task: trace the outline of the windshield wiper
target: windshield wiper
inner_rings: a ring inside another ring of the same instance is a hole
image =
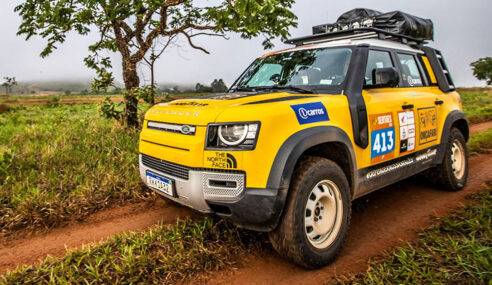
[[[231,90],[236,91],[242,91],[246,92],[250,91],[255,92],[256,90],[256,88],[243,86],[239,86],[234,88]]]
[[[290,85],[281,86],[277,85],[273,85],[275,86],[256,87],[255,89],[262,90],[260,89],[265,89],[284,90],[292,90],[300,93],[311,94],[315,94],[317,93],[313,90],[308,89],[296,86]]]

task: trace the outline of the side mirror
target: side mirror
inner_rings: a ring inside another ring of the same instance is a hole
[[[398,85],[399,81],[399,74],[395,67],[388,67],[386,68],[379,68],[373,69],[372,75],[373,83],[372,87],[380,87],[378,88],[387,87],[394,87]]]

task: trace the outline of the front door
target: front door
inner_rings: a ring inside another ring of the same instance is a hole
[[[417,98],[403,88],[372,88],[372,73],[374,69],[388,67],[398,67],[388,50],[369,50],[365,79],[366,87],[363,91],[363,95],[366,105],[368,116],[369,140],[369,147],[364,150],[363,161],[363,167],[371,167],[398,158],[414,151],[416,147],[416,110]]]

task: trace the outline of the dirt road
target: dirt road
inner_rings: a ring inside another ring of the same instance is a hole
[[[477,132],[481,132],[486,130],[490,128],[492,128],[492,121],[489,121],[481,123],[471,125],[470,128],[470,135],[471,135]]]
[[[152,205],[144,203],[125,206],[96,213],[83,222],[74,222],[65,227],[55,229],[48,231],[42,231],[32,234],[22,232],[13,237],[0,239],[0,275],[9,270],[15,269],[17,265],[28,264],[36,264],[48,255],[57,256],[63,256],[66,252],[67,248],[79,248],[83,245],[100,242],[113,235],[136,230],[146,229],[150,227],[161,223],[165,224],[174,223],[178,217],[195,216],[197,214],[186,208],[177,206],[161,199]]]
[[[445,215],[464,203],[468,194],[482,190],[484,182],[492,180],[492,154],[470,158],[470,167],[468,184],[464,190],[459,192],[448,192],[435,189],[428,186],[421,179],[415,178],[393,185],[362,198],[365,205],[364,210],[354,211],[351,226],[345,246],[334,263],[324,268],[314,271],[305,270],[289,263],[282,259],[271,249],[246,257],[239,262],[244,266],[236,271],[225,271],[212,274],[205,279],[211,284],[325,284],[329,278],[338,275],[362,272],[366,269],[366,263],[368,259],[382,254],[415,238],[417,231],[429,226],[432,217],[437,217]]]
[[[354,212],[350,232],[344,249],[335,263],[318,271],[306,271],[284,261],[271,249],[245,258],[240,262],[244,267],[236,272],[220,272],[208,277],[213,283],[276,283],[322,281],[333,275],[360,271],[365,269],[366,260],[416,237],[415,231],[428,226],[431,216],[445,215],[465,201],[465,195],[480,190],[483,183],[492,179],[492,154],[470,158],[470,173],[468,185],[464,191],[451,193],[433,189],[414,179],[393,185],[363,198],[367,203],[365,210]],[[159,199],[154,205],[135,204],[96,213],[83,222],[74,222],[64,227],[31,234],[23,232],[14,237],[0,239],[0,274],[23,264],[35,264],[48,255],[61,256],[65,254],[67,248],[77,248],[90,243],[99,242],[112,235],[135,230],[144,230],[161,222],[166,224],[175,222],[176,218],[197,215],[184,207],[179,207]],[[492,126],[492,121],[472,126],[471,133]]]

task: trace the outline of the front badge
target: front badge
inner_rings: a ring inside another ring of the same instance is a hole
[[[295,113],[298,121],[300,125],[306,124],[325,121],[329,121],[329,117],[326,109],[324,105],[320,102],[315,102],[313,103],[308,103],[304,104],[292,105],[291,106]]]

